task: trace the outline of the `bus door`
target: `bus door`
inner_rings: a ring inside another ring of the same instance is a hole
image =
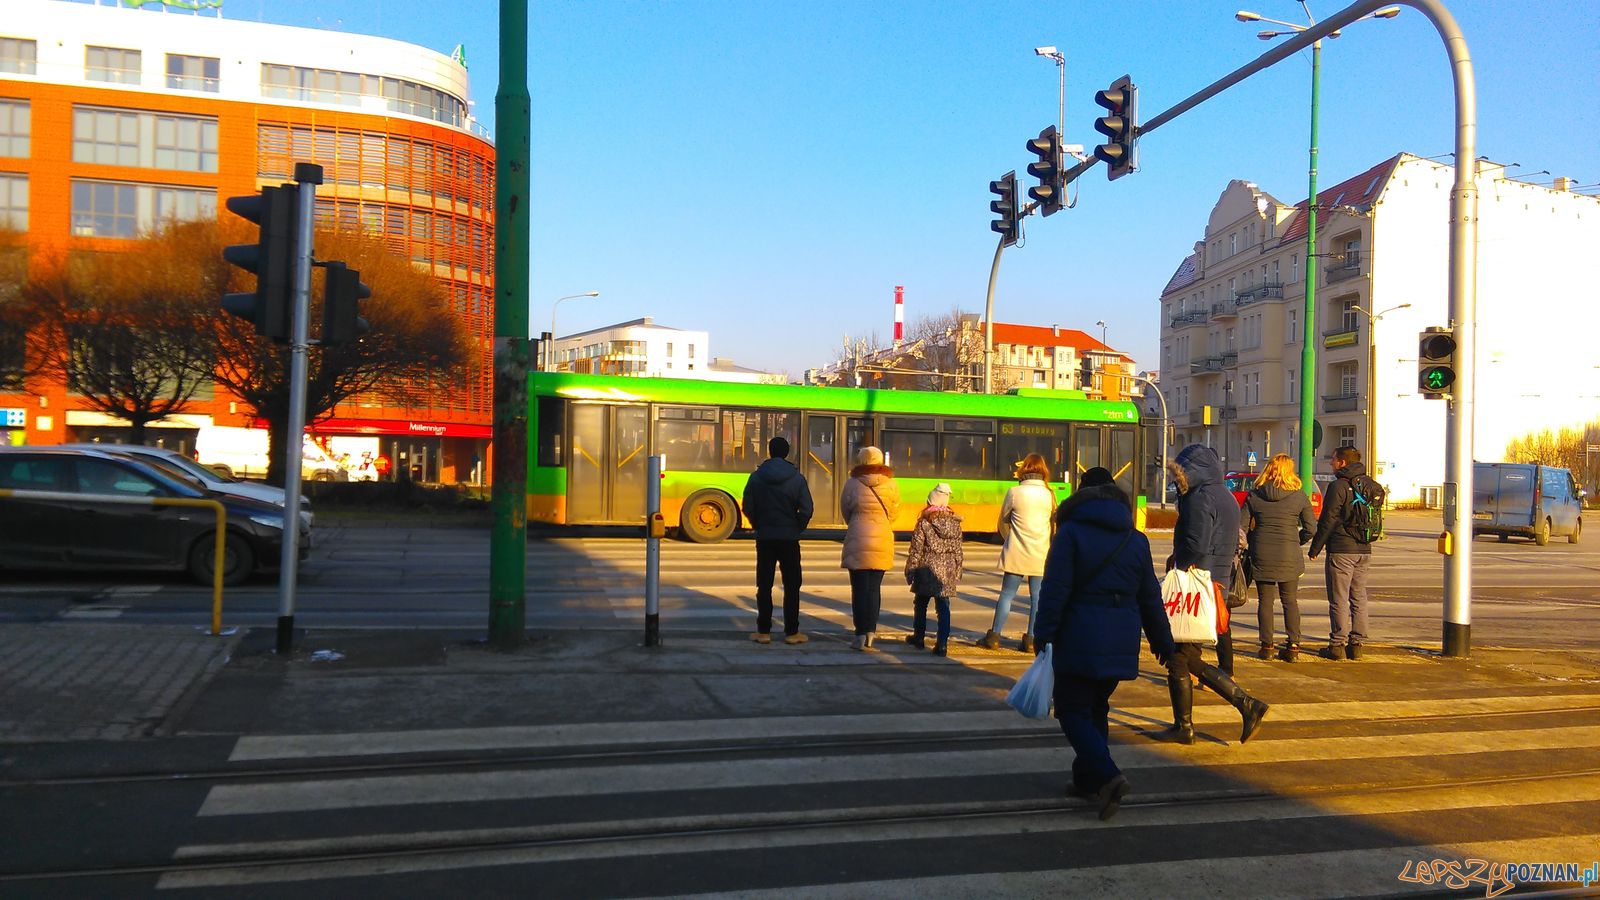
[[[813,525],[840,525],[838,509],[839,495],[843,485],[842,478],[848,476],[849,460],[840,451],[838,440],[838,416],[808,413],[804,416],[805,441],[799,460],[801,471],[807,482],[814,504]],[[842,464],[845,471],[839,471]]]
[[[1099,466],[1109,469],[1116,483],[1131,498],[1137,497],[1143,473],[1137,472],[1137,429],[1130,425],[1078,425],[1073,427],[1073,446],[1072,481],[1075,488],[1088,469]]]
[[[573,402],[571,406],[572,425],[568,469],[567,520],[569,524],[602,523],[641,524],[645,516],[648,415],[647,406]]]

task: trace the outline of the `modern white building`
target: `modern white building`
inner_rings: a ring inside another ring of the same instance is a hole
[[[712,357],[709,348],[709,332],[702,330],[690,330],[655,324],[650,316],[558,338],[554,343],[554,357],[549,366],[557,371],[754,383],[782,381],[781,377],[763,371],[737,366],[730,360]]]
[[[1453,167],[1401,153],[1318,194],[1317,259],[1305,261],[1306,205],[1287,206],[1247,181],[1233,181],[1224,189],[1193,252],[1181,263],[1160,296],[1162,388],[1175,424],[1177,445],[1210,441],[1231,468],[1246,469],[1249,454],[1298,453],[1299,385],[1305,278],[1316,277],[1316,420],[1324,428],[1316,475],[1328,478],[1327,451],[1344,444],[1359,447],[1395,502],[1439,503],[1444,474],[1445,403],[1418,394],[1418,334],[1428,327],[1448,325],[1448,223]],[[1484,461],[1501,460],[1508,440],[1528,432],[1578,424],[1600,415],[1600,343],[1595,337],[1600,291],[1591,260],[1600,243],[1600,198],[1572,192],[1569,178],[1542,185],[1509,177],[1503,165],[1480,161],[1475,456]]]

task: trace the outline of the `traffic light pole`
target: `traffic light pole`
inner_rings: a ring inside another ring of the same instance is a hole
[[[995,287],[1001,258],[1006,245],[1006,240],[1003,234],[997,244],[988,281],[987,295],[984,320],[984,338],[983,393],[988,394],[993,392],[992,380],[993,334],[993,316]]]
[[[1317,231],[1318,117],[1321,41],[1312,43],[1310,142],[1308,177],[1307,230],[1300,375],[1298,466],[1307,495],[1315,491],[1315,482],[1313,477],[1315,425],[1314,416],[1317,376],[1316,351],[1316,286],[1318,271],[1316,247]],[[1368,460],[1375,460],[1375,446],[1368,442]]]
[[[1453,78],[1455,108],[1454,177],[1450,199],[1448,298],[1450,323],[1457,341],[1456,384],[1447,411],[1444,519],[1452,544],[1444,566],[1443,652],[1446,656],[1463,657],[1470,655],[1471,521],[1473,486],[1473,453],[1476,295],[1477,188],[1476,181],[1476,100],[1475,77],[1466,41],[1455,19],[1440,0],[1398,0],[1397,5],[1379,0],[1361,0],[1311,26],[1137,127],[1136,134],[1141,137],[1247,78],[1315,44],[1340,29],[1391,4],[1414,8],[1429,20],[1444,43]],[[1087,162],[1065,173],[1069,181],[1093,164]],[[1308,442],[1309,433],[1301,433],[1302,447]]]
[[[313,225],[317,185],[323,182],[322,166],[306,163],[296,163],[293,178],[298,183],[294,226],[297,237],[293,273],[290,355],[289,412],[285,438],[285,499],[279,572],[279,608],[276,633],[276,653],[287,656],[292,650],[299,555],[298,550],[299,515],[302,486],[302,462],[307,400],[308,352],[308,330],[311,273],[313,260]]]
[[[499,47],[500,81],[495,100],[498,133],[495,175],[495,328],[493,394],[493,465],[491,499],[493,518],[490,553],[490,586],[489,643],[499,649],[511,649],[523,642],[526,632],[527,539],[526,534],[528,440],[529,292],[530,95],[528,88],[528,0],[499,0]]]

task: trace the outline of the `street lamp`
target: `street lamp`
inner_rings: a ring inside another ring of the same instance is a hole
[[[561,302],[572,299],[599,297],[600,291],[589,291],[579,294],[564,296],[557,299],[552,307],[552,324],[550,333],[551,337],[545,355],[545,371],[554,371],[556,364],[555,354],[556,326],[556,312]]]
[[[1107,323],[1103,320],[1098,320],[1095,324],[1102,329],[1102,345],[1110,346],[1106,343]]]
[[[1312,442],[1316,378],[1315,327],[1316,237],[1318,131],[1318,110],[1321,40],[1312,43],[1311,114],[1307,215],[1306,269],[1303,320],[1299,438],[1299,468],[1309,494],[1314,483],[1312,476],[1313,451]],[[1305,0],[1299,0],[1310,24],[1302,25],[1266,18],[1257,13],[1241,10],[1234,15],[1240,22],[1264,22],[1284,27],[1287,31],[1260,31],[1257,36],[1263,40],[1305,31],[1316,23]],[[1392,19],[1400,12],[1399,6],[1381,8],[1364,18]],[[1340,33],[1335,30],[1329,37],[1338,37]]]
[[[1357,305],[1352,304],[1350,308],[1367,316],[1370,321],[1368,332],[1367,389],[1367,451],[1374,467],[1378,462],[1376,435],[1376,337],[1375,333],[1376,323],[1388,313],[1412,306],[1409,302],[1387,308],[1375,313]]]

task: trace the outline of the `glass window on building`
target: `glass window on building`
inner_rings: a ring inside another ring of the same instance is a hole
[[[29,184],[27,176],[18,174],[0,173],[0,228],[6,228],[25,232],[28,228],[29,198]]]
[[[0,98],[0,157],[27,158],[30,154],[31,120],[31,109],[29,101]]]
[[[215,119],[198,117],[161,115],[154,117],[154,168],[213,173],[218,170],[218,125]]]
[[[75,106],[73,113],[73,162],[106,165],[139,166],[140,133],[139,113]]]
[[[75,105],[73,112],[73,162],[198,172],[216,172],[218,168],[218,123],[213,117],[163,114]]]
[[[105,47],[87,46],[85,58],[85,76],[86,80],[135,85],[141,84],[142,55],[140,50]]]
[[[186,220],[214,218],[216,214],[216,195],[214,190],[182,187],[73,179],[71,187],[71,225],[73,237],[133,238],[169,219]]]
[[[1352,447],[1356,446],[1356,426],[1341,426],[1338,430],[1338,446],[1343,447],[1347,446]]]
[[[211,92],[219,92],[220,62],[219,58],[166,54],[166,85],[169,89]]]
[[[28,39],[0,37],[0,73],[36,75],[36,41]]]

